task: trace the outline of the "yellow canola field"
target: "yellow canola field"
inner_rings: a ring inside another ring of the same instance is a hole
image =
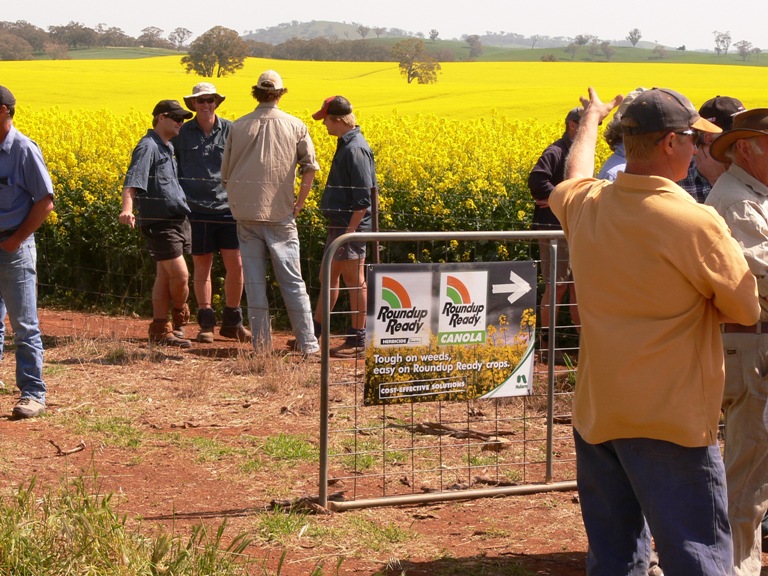
[[[244,68],[233,76],[210,79],[227,98],[220,111],[223,117],[235,118],[251,110],[255,104],[249,90],[262,70],[273,68],[280,72],[289,90],[281,105],[292,114],[305,115],[317,109],[326,96],[341,93],[352,101],[362,119],[371,114],[390,115],[434,114],[440,117],[458,119],[485,117],[494,112],[518,120],[559,121],[591,84],[605,98],[643,86],[669,87],[684,92],[697,106],[717,93],[739,97],[749,108],[767,105],[763,95],[768,79],[768,68],[761,67],[668,64],[500,62],[444,63],[437,83],[429,85],[408,84],[400,74],[397,64],[388,62],[368,63],[286,61],[248,58]],[[21,108],[109,109],[118,113],[129,112],[148,115],[156,102],[164,98],[180,99],[190,93],[194,84],[205,79],[184,72],[178,56],[129,60],[91,60],[0,62],[0,83],[14,91]]]
[[[303,248],[311,262],[320,262],[326,225],[316,209],[336,143],[311,116],[326,96],[342,93],[351,100],[376,157],[381,207],[381,230],[517,230],[529,227],[533,208],[526,177],[543,149],[562,134],[564,116],[591,83],[604,98],[642,86],[668,86],[688,94],[696,105],[719,93],[740,97],[748,107],[766,105],[761,100],[768,72],[765,68],[652,64],[512,63],[446,63],[436,85],[407,84],[394,63],[297,62],[250,59],[236,76],[213,79],[220,93],[228,96],[218,113],[232,120],[254,109],[250,89],[263,69],[279,70],[289,90],[280,107],[307,121],[321,168],[299,223]],[[15,124],[41,146],[56,188],[55,211],[38,235],[45,261],[41,267],[41,285],[71,305],[75,298],[104,305],[104,295],[147,295],[140,283],[151,284],[151,269],[139,278],[136,271],[148,266],[137,247],[137,232],[117,224],[122,184],[133,147],[151,125],[151,110],[160,98],[182,99],[201,78],[184,73],[177,56],[134,60],[0,62],[0,83],[13,90],[18,102]],[[453,242],[441,247],[410,249],[396,256],[429,261],[530,257],[527,245],[463,245]],[[610,151],[601,139],[598,149],[597,167]],[[100,262],[99,267],[77,265],[81,262]],[[125,296],[113,297],[124,306]]]

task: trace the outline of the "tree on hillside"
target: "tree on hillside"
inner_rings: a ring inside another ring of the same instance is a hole
[[[157,48],[173,48],[173,45],[169,41],[162,38],[163,30],[154,26],[149,26],[141,30],[142,34],[137,39],[138,43],[144,47]]]
[[[564,49],[565,52],[571,55],[573,61],[574,59],[575,61],[575,54],[578,52],[579,46],[574,42],[569,43]]]
[[[200,76],[207,77],[220,77],[233,74],[244,66],[244,61],[249,52],[249,47],[240,37],[238,33],[234,30],[220,26],[216,26],[203,34],[191,43],[188,54],[181,58],[181,62],[186,68],[187,73],[193,72]]]
[[[70,54],[69,56],[68,48],[66,44],[57,43],[49,41],[44,44],[44,52],[54,60],[67,60],[71,59]]]
[[[30,60],[32,57],[32,47],[29,42],[18,36],[7,32],[0,32],[0,60],[4,61],[15,60]]]
[[[542,37],[541,35],[535,34],[530,37],[531,43],[531,49],[535,49],[534,48],[536,44]]]
[[[359,25],[356,30],[363,40],[364,39],[365,39],[371,30],[371,28],[363,25]]]
[[[483,49],[481,41],[479,35],[473,34],[475,35],[465,35],[461,38],[469,45],[470,50],[469,53],[469,58],[475,58],[482,54]]]
[[[615,49],[611,46],[609,41],[603,41],[600,45],[602,53],[606,60],[606,61],[610,61],[615,54]]]
[[[378,38],[380,38],[382,34],[386,33],[386,27],[376,27],[372,29]]]
[[[408,84],[416,79],[419,84],[427,84],[437,82],[437,74],[441,69],[439,62],[429,55],[426,50],[423,41],[419,39],[406,39],[395,44],[392,48],[391,53],[393,58],[398,61],[401,72],[407,79]]]
[[[105,23],[98,24],[96,29],[98,45],[110,47],[123,47],[135,45],[137,40],[125,34],[123,30],[117,27],[111,27],[107,28]]]
[[[431,29],[429,33],[429,36],[430,40],[434,42],[437,39],[439,35],[439,31],[436,29]]]
[[[628,35],[626,36],[626,40],[630,42],[635,48],[642,36],[641,32],[638,28],[634,28],[629,31]]]
[[[661,45],[657,44],[652,51],[653,55],[660,60],[664,59],[666,55],[666,49]]]
[[[191,31],[185,28],[181,27],[177,27],[170,33],[168,37],[169,41],[175,45],[177,51],[180,51],[187,39],[192,35]]]
[[[730,32],[720,32],[716,30],[712,32],[715,37],[715,50],[718,55],[725,52],[726,56],[731,43],[732,38],[731,37]]]
[[[755,47],[752,49],[752,53],[755,54],[755,62],[756,64],[759,63],[759,56],[761,52],[761,50],[759,47]]]
[[[97,35],[96,31],[77,22],[71,21],[64,26],[49,26],[48,30],[50,39],[55,42],[66,44],[70,48],[83,48],[92,47],[97,44]]]
[[[32,48],[33,52],[42,52],[45,43],[49,37],[48,33],[44,30],[23,20],[13,22],[0,22],[0,30],[6,31],[27,41]]]
[[[734,46],[737,50],[743,61],[747,60],[752,52],[753,47],[752,43],[746,40],[742,40],[735,43]]]

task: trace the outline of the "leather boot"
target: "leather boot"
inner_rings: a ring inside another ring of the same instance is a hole
[[[175,346],[181,348],[191,348],[191,340],[179,338],[175,335],[172,328],[172,324],[165,319],[154,319],[150,325],[149,330],[149,343],[153,344],[169,346]]]
[[[216,318],[214,310],[211,308],[202,308],[197,310],[197,317],[200,330],[196,338],[197,342],[204,343],[213,343],[214,339],[214,330],[216,322]]]
[[[222,323],[219,333],[223,337],[236,339],[240,342],[252,342],[252,333],[243,326],[242,308],[225,307],[223,312]]]
[[[172,327],[174,335],[178,338],[184,338],[184,332],[183,327],[188,324],[190,317],[190,311],[189,306],[185,303],[182,308],[172,308]]]

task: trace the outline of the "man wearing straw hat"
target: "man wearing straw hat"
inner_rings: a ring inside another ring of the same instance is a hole
[[[193,286],[197,302],[197,316],[200,329],[196,339],[203,343],[213,343],[216,317],[212,304],[211,270],[215,251],[219,251],[226,271],[224,286],[225,305],[219,335],[245,342],[251,342],[251,332],[244,327],[240,304],[243,292],[243,271],[235,221],[230,210],[226,191],[221,181],[221,166],[224,149],[232,122],[217,115],[216,110],[225,99],[211,83],[203,82],[194,86],[191,95],[184,97],[185,106],[196,113],[195,117],[183,125],[173,142],[178,164],[180,184],[184,190],[191,212],[189,216],[192,234],[192,254],[194,267]]]
[[[751,271],[757,280],[761,310],[759,322],[748,326],[728,322],[722,325],[726,367],[726,385],[723,400],[726,427],[724,456],[728,486],[729,518],[733,534],[736,575],[759,576],[761,569],[761,524],[768,506],[768,262],[768,261],[768,108],[757,108],[733,115],[733,126],[713,141],[710,150],[712,157],[719,162],[732,162],[727,171],[719,177],[705,201],[722,215],[742,249]]]

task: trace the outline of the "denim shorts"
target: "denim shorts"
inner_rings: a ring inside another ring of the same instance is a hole
[[[219,250],[237,250],[239,246],[236,223],[231,213],[225,214],[210,214],[192,213],[189,217],[191,228],[192,254],[197,256],[214,253]]]
[[[341,246],[334,254],[333,260],[338,261],[357,260],[361,260],[365,259],[366,253],[366,243],[362,242],[350,241]],[[346,233],[346,228],[340,227],[329,227],[326,243],[326,248],[336,239]]]
[[[147,242],[151,256],[155,262],[175,259],[185,254],[189,254],[191,250],[191,228],[188,220],[185,216],[183,219],[163,220],[155,221],[150,224],[141,226],[141,230]]]

